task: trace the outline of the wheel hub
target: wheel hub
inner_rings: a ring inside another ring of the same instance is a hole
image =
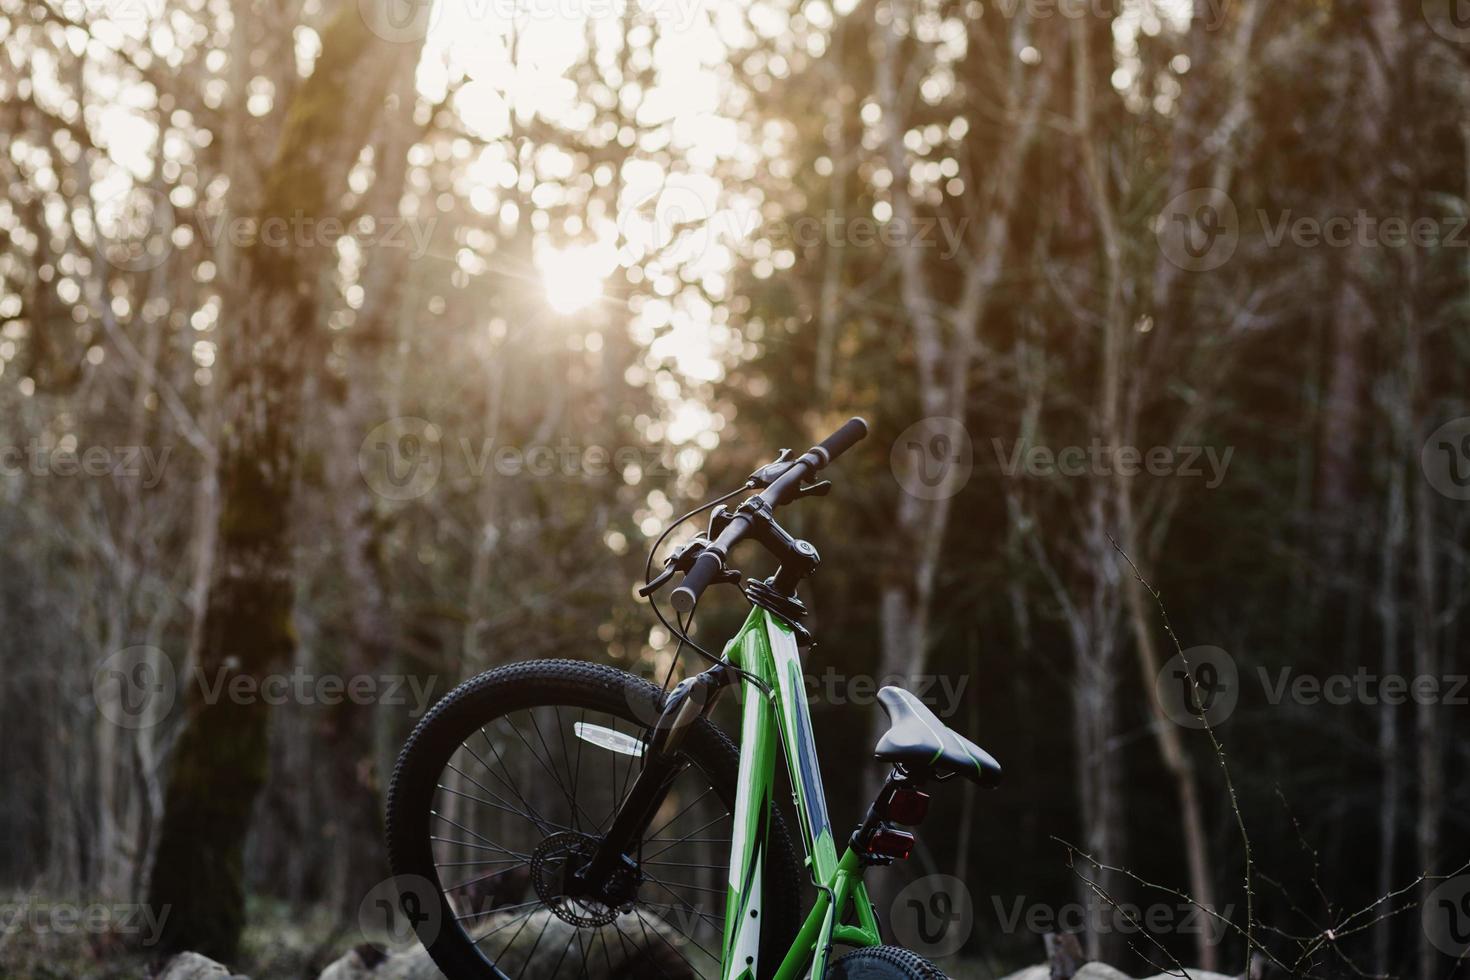
[[[578,927],[599,927],[613,922],[619,914],[632,907],[640,877],[634,868],[618,869],[604,882],[585,882],[578,873],[590,862],[598,845],[597,839],[575,832],[565,831],[548,836],[532,853],[531,876],[536,894],[558,918]]]

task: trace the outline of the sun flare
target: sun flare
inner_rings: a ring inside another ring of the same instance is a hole
[[[604,281],[615,264],[615,257],[610,250],[600,245],[583,245],[561,249],[551,248],[546,250],[538,260],[547,302],[558,313],[567,315],[587,309],[602,298]]]

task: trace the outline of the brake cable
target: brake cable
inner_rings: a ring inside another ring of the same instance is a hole
[[[648,598],[655,616],[663,627],[679,640],[662,684],[663,693],[667,695],[670,682],[680,654],[687,645],[713,664],[718,665],[723,664],[754,685],[768,698],[772,692],[761,678],[709,652],[688,635],[687,630],[692,623],[695,610],[691,609],[685,619],[681,623],[677,614],[675,618],[679,625],[671,625],[658,607],[655,593],[650,593]],[[654,543],[648,554],[645,569],[645,586],[652,583],[652,567],[655,554],[670,534],[680,525],[699,514],[715,507],[752,488],[755,484],[750,480],[736,489],[699,506],[670,523]]]
[[[656,541],[648,553],[645,570],[645,586],[652,582],[652,565],[655,554],[669,534],[681,524],[693,517],[726,501],[751,488],[753,483],[747,482],[735,490],[714,499],[690,511],[668,525]]]

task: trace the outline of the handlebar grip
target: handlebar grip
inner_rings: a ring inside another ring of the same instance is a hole
[[[723,571],[723,563],[715,553],[705,552],[700,554],[678,588],[673,591],[671,602],[676,611],[682,614],[688,614],[693,610],[704,590]]]
[[[866,421],[859,417],[853,417],[819,444],[817,448],[823,450],[827,458],[824,466],[832,462],[867,436],[869,431]]]

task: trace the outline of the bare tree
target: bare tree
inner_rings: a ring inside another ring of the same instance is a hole
[[[1012,59],[999,109],[1005,141],[999,146],[974,147],[970,180],[982,189],[967,199],[963,220],[955,219],[966,232],[967,252],[954,305],[945,304],[924,250],[913,240],[898,246],[899,288],[904,324],[913,345],[916,391],[923,416],[965,419],[974,365],[982,352],[979,335],[1002,272],[1022,183],[1020,175],[1037,138],[1042,113],[1062,58],[1051,53],[1034,69]],[[950,518],[953,496],[932,500],[901,492],[893,526],[901,548],[882,585],[880,599],[881,630],[880,676],[915,676],[924,672],[929,652],[929,624],[943,545]],[[880,14],[874,28],[876,49],[875,97],[881,112],[881,148],[890,176],[894,226],[914,230],[920,212],[910,189],[912,162],[904,140],[911,127],[911,110],[927,62],[912,29],[921,7],[910,0],[895,0],[873,7]],[[971,57],[983,58],[982,26],[971,25]],[[1018,17],[1010,29],[1019,43],[1034,27],[1026,17]]]

